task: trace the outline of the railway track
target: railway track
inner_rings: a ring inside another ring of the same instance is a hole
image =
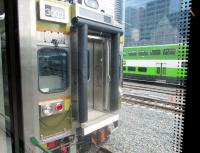
[[[137,83],[123,82],[123,89],[132,89],[141,90],[154,92],[168,94],[172,95],[176,95],[179,94],[184,93],[184,89],[183,88],[171,87],[164,87],[164,85],[162,86],[158,86],[152,85],[154,86],[147,84],[149,85]]]
[[[184,104],[179,102],[179,99],[181,99],[183,92],[184,94],[183,89],[170,88],[166,87],[161,87],[149,85],[140,84],[136,83],[129,83],[125,82],[123,85],[123,100],[127,103],[143,105],[144,106],[154,108],[167,110],[176,113],[182,113],[184,109]]]
[[[127,103],[134,104],[138,104],[143,106],[147,106],[147,107],[166,110],[176,113],[183,113],[183,109],[184,107],[182,105],[178,104],[169,103],[161,101],[149,99],[139,97],[139,98],[134,96],[125,94],[122,99]]]
[[[152,85],[161,86],[172,87],[176,87],[180,88],[185,87],[181,84],[177,84],[167,83],[161,80],[159,81],[154,81],[140,80],[127,78],[123,78],[123,81],[128,82],[132,82],[142,84]]]

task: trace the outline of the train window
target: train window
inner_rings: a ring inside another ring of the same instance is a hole
[[[153,55],[160,55],[161,54],[161,50],[152,50],[150,54]]]
[[[99,7],[98,1],[96,0],[85,0],[85,5],[89,7],[94,9],[98,9]]]
[[[128,54],[130,56],[136,56],[137,55],[137,51],[129,51]]]
[[[124,56],[128,55],[127,54],[124,50],[123,55]]]
[[[187,62],[182,62],[181,65],[182,68],[186,68],[187,66]]]
[[[123,71],[126,71],[126,67],[124,65],[123,67]]]
[[[56,92],[63,91],[67,88],[69,81],[68,83],[69,78],[68,66],[68,54],[65,49],[57,48],[43,47],[45,48],[41,48],[38,52],[38,63],[39,83],[39,90],[44,93],[52,93]]]
[[[164,49],[163,54],[166,55],[175,55],[176,53],[176,49]]]
[[[139,55],[141,56],[145,56],[148,55],[148,51],[139,51]]]
[[[136,71],[136,67],[128,67],[128,71]]]
[[[140,72],[147,72],[147,68],[145,67],[139,67],[138,70]]]

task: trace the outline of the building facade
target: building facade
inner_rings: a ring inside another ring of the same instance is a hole
[[[180,1],[178,0],[175,2],[177,3],[172,3],[175,1],[169,0],[150,0],[145,2],[141,2],[141,4],[134,5],[134,3],[133,2],[131,6],[130,4],[130,0],[129,0],[127,6],[126,4],[125,17],[125,28],[125,46],[151,45],[168,44],[178,43],[179,38],[180,24],[180,5],[179,7]]]

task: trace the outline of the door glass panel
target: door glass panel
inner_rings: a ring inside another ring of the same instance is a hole
[[[4,1],[2,0],[0,0],[0,146],[1,150],[0,152],[5,153],[12,153],[11,139],[10,116],[9,105],[8,92],[8,86],[7,73],[6,54],[6,43],[5,24],[5,20],[4,5]]]
[[[39,72],[39,88],[41,92],[46,93],[51,93],[56,92],[63,91],[67,88],[69,80],[68,73],[68,56],[67,52],[63,49],[44,47],[46,48],[41,48],[38,52],[38,58],[39,64],[38,62]]]
[[[160,74],[160,69],[162,68],[158,67],[156,69],[157,74]]]

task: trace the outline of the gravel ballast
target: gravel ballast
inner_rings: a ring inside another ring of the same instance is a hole
[[[135,105],[131,105],[124,102],[120,111],[120,115],[119,128],[111,134],[110,139],[106,142],[105,146],[110,146],[113,153],[173,153],[172,147],[174,124],[174,114],[163,110],[159,110],[147,108],[141,106]]]

